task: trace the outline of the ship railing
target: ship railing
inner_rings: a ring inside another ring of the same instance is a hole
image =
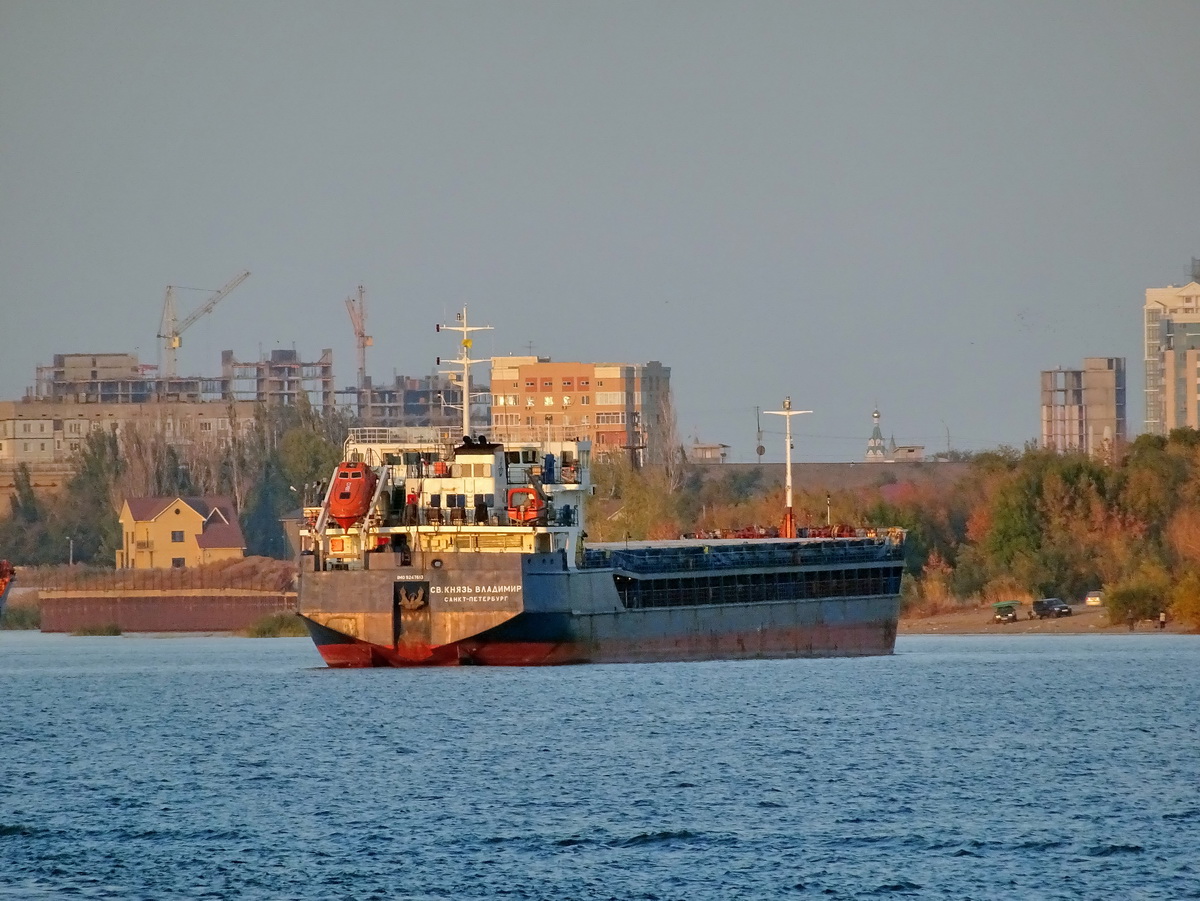
[[[491,439],[509,446],[515,446],[523,444],[537,444],[557,442],[570,443],[583,440],[590,430],[588,426],[578,425],[509,426],[494,425],[488,433]]]
[[[461,425],[455,428],[449,427],[358,427],[349,429],[345,444],[347,448],[357,445],[376,445],[438,448],[447,445],[452,445],[461,439]]]

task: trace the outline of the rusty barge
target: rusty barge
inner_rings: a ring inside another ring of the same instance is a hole
[[[892,653],[897,630],[904,536],[903,530],[823,530],[781,538],[588,543],[585,528],[585,499],[590,493],[591,444],[583,440],[504,445],[470,435],[466,413],[459,435],[398,429],[353,429],[320,502],[306,508],[298,580],[298,610],[326,664],[332,667],[524,665],[875,655]],[[463,385],[470,386],[463,352]]]

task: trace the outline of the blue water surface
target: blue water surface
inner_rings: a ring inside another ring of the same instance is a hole
[[[7,632],[0,640],[0,897],[28,899],[433,899],[1109,898],[1166,899],[1200,896],[1200,638],[1174,635],[901,637],[891,658],[501,669],[331,671],[306,639],[75,637]]]

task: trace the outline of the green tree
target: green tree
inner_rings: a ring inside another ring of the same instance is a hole
[[[1154,619],[1167,607],[1170,592],[1168,575],[1164,570],[1147,564],[1138,574],[1119,584],[1105,590],[1105,604],[1112,623],[1126,623],[1132,629],[1139,620]]]
[[[335,466],[341,461],[342,445],[331,442],[317,430],[295,425],[284,432],[279,443],[279,457],[283,477],[289,486],[295,488],[299,501],[313,501],[312,492],[306,491],[306,487],[327,481]]]
[[[12,516],[0,524],[0,556],[17,564],[38,565],[49,562],[48,555],[53,552],[55,540],[46,508],[34,491],[28,465],[20,464],[15,472],[13,493],[10,498]]]
[[[245,509],[240,516],[248,554],[284,559],[288,556],[287,544],[280,518],[286,507],[292,504],[290,489],[282,473],[277,454],[273,453],[266,458],[261,476],[251,489]]]
[[[1196,631],[1200,630],[1200,572],[1194,569],[1188,569],[1174,586],[1170,593],[1172,615],[1187,625],[1189,629]]]
[[[597,495],[589,504],[589,533],[593,540],[611,540],[677,537],[683,529],[679,520],[678,503],[682,492],[670,490],[670,475],[661,467],[634,468],[625,456],[613,454],[593,466]],[[616,502],[617,508],[605,516],[600,504]]]
[[[117,437],[113,432],[96,428],[87,436],[76,459],[75,474],[69,479],[59,510],[60,531],[70,538],[75,561],[112,566],[115,562],[115,553],[121,541],[117,507],[120,477],[124,469]]]
[[[10,500],[13,517],[23,523],[30,524],[42,521],[45,517],[44,508],[34,492],[30,472],[27,464],[21,463],[17,468],[14,479],[14,492]]]

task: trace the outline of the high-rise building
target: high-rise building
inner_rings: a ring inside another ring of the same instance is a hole
[[[491,409],[492,435],[500,441],[583,438],[592,440],[596,454],[624,451],[639,461],[660,461],[674,441],[674,422],[670,399],[669,368],[656,361],[640,364],[554,362],[541,356],[494,357],[491,375],[492,405]]]
[[[1145,358],[1145,432],[1164,436],[1174,428],[1185,427],[1200,428],[1200,259],[1192,258],[1191,282],[1183,286],[1147,289],[1144,310]]]
[[[1093,456],[1110,455],[1113,449],[1127,440],[1126,411],[1126,360],[1118,357],[1086,357],[1082,369],[1058,369],[1041,372],[1041,446],[1061,451],[1081,451]]]

